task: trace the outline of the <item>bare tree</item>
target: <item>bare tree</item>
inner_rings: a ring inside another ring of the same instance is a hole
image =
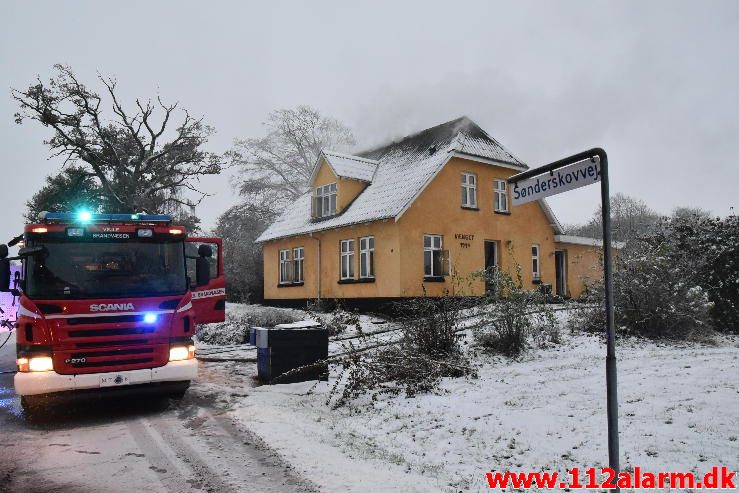
[[[116,94],[116,80],[98,75],[98,79],[104,85],[113,114],[109,120],[103,113],[103,98],[80,82],[69,66],[55,65],[57,75],[46,83],[37,77],[37,82],[23,91],[14,89],[12,95],[22,109],[15,115],[18,125],[25,120],[34,120],[54,130],[53,136],[45,142],[50,148],[54,157],[64,157],[64,165],[73,163],[98,182],[105,196],[108,212],[174,212],[197,205],[206,195],[195,186],[201,176],[221,173],[221,157],[201,149],[214,130],[199,118],[192,117],[186,110],[181,110],[181,122],[173,127],[178,103],[166,104],[157,96],[156,101],[135,99],[135,109],[126,109]],[[191,200],[183,195],[189,192],[197,198]]]
[[[292,109],[284,109],[272,111],[264,124],[268,133],[263,137],[238,140],[227,154],[232,163],[239,167],[238,185],[240,193],[248,203],[259,204],[270,204],[274,210],[279,210],[306,192],[309,178],[321,149],[326,148],[340,150],[355,143],[351,130],[336,119],[321,115],[317,109],[302,105]]]
[[[611,197],[611,211],[613,239],[617,241],[627,241],[650,232],[661,217],[643,201],[620,193],[617,193]],[[602,238],[602,219],[601,206],[599,206],[587,224],[567,227],[568,233],[596,238]]]

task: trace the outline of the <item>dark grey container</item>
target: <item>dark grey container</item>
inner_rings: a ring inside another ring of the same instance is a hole
[[[279,325],[272,329],[256,328],[257,362],[259,379],[267,383],[290,383],[314,380],[327,380],[328,374],[328,365],[325,361],[328,357],[328,331],[318,323],[306,321]],[[288,372],[304,366],[310,366],[287,376],[282,376]]]

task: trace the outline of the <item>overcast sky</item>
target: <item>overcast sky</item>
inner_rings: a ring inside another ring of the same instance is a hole
[[[650,2],[490,2],[395,2],[265,2],[138,2],[129,0],[117,2],[4,2],[0,30],[0,141],[3,196],[0,241],[21,231],[24,204],[41,185],[45,176],[59,171],[62,162],[49,159],[43,140],[52,134],[33,121],[16,126],[12,115],[17,111],[9,88],[26,88],[36,75],[49,78],[54,63],[70,64],[81,79],[93,87],[96,71],[117,78],[123,100],[160,95],[167,101],[177,101],[218,129],[207,148],[215,152],[226,152],[235,138],[262,135],[262,122],[271,110],[308,104],[347,123],[355,132],[359,149],[467,114],[528,165],[537,166],[598,145],[607,150],[611,167],[611,190],[643,199],[659,212],[668,213],[678,205],[700,206],[722,216],[729,214],[739,190],[739,1]],[[598,205],[598,186],[556,196],[550,202],[562,223],[584,222]],[[202,188],[212,194],[196,211],[210,228],[218,215],[238,200],[229,187],[229,173],[203,180]]]

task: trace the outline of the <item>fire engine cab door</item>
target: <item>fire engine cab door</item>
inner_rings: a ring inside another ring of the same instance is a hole
[[[223,266],[222,240],[218,238],[191,237],[186,239],[185,247],[188,276],[191,282],[192,302],[196,315],[196,323],[201,324],[225,321],[225,280]],[[206,258],[210,264],[210,282],[205,286],[196,286],[196,262],[199,246],[204,244],[210,246],[212,251],[212,257]]]

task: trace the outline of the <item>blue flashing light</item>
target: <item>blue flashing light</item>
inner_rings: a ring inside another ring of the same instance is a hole
[[[81,211],[77,213],[77,218],[80,222],[85,223],[89,222],[92,218],[92,214],[88,211]]]
[[[156,322],[157,318],[158,318],[156,313],[146,313],[144,316],[144,322],[147,323],[151,324]]]
[[[42,213],[39,220],[49,223],[84,223],[113,222],[128,223],[132,222],[151,223],[172,223],[172,217],[168,215],[144,214],[103,214],[91,213],[88,211],[80,211],[76,213]]]

